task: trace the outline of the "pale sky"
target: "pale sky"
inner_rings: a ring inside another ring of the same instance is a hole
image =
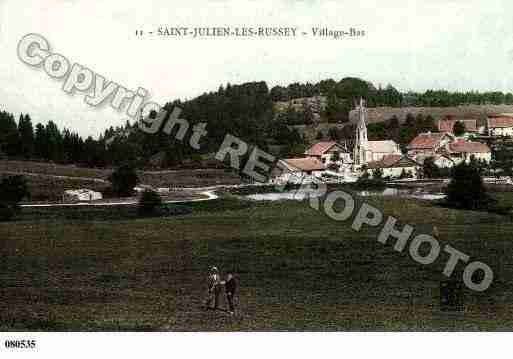
[[[270,87],[295,82],[316,82],[330,77],[336,80],[349,76],[357,76],[383,86],[390,83],[402,91],[423,91],[430,88],[454,90],[488,90],[513,91],[513,3],[509,0],[378,0],[338,1],[247,0],[179,1],[168,0],[146,1],[117,0],[111,1],[72,0],[65,1],[51,0],[40,1],[0,0],[0,109],[16,113],[30,113],[34,122],[54,121],[61,127],[68,127],[84,135],[96,136],[107,127],[124,123],[128,116],[107,106],[95,108],[84,103],[81,91],[69,96],[61,90],[63,81],[50,78],[43,69],[30,67],[19,60],[16,53],[18,42],[26,33],[40,33],[50,42],[51,50],[90,68],[95,72],[132,90],[142,87],[150,92],[150,100],[163,104],[175,98],[192,98],[206,91],[216,90],[221,84],[265,80]],[[165,25],[194,27],[213,26],[291,26],[310,33],[312,27],[325,27],[335,30],[353,27],[365,30],[366,38],[337,40],[307,37],[293,39],[250,39],[224,38],[194,39],[147,37],[142,39],[135,36],[135,29],[154,30]]]

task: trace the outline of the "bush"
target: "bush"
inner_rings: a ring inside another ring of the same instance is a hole
[[[456,121],[456,122],[454,125],[453,131],[455,136],[461,136],[465,133],[466,129],[465,128],[464,123],[460,122],[461,121]]]
[[[159,194],[151,190],[147,190],[142,193],[138,206],[138,213],[141,215],[151,215],[156,213],[158,209],[162,206],[162,200]]]
[[[386,187],[386,183],[383,177],[383,173],[381,169],[378,170],[380,171],[375,172],[373,177],[372,175],[372,178],[369,174],[369,170],[365,170],[363,174],[358,179],[355,183],[355,187],[363,189],[368,188],[381,188]]]
[[[123,197],[131,196],[133,192],[133,188],[139,183],[139,179],[134,167],[130,165],[123,165],[117,169],[109,176],[109,180],[111,183],[113,192],[117,194],[118,196]]]
[[[451,176],[451,180],[446,191],[448,204],[454,207],[458,208],[474,210],[488,208],[494,201],[487,193],[482,181],[479,169],[473,165],[462,162],[462,163],[454,167]]]
[[[0,183],[0,202],[10,204],[16,204],[20,202],[25,197],[29,195],[25,178],[19,175],[11,176],[4,179]]]
[[[11,220],[14,216],[16,212],[16,207],[14,206],[3,203],[0,203],[0,221],[7,221]]]
[[[424,160],[423,167],[423,176],[426,178],[436,178],[441,176],[440,170],[438,166],[434,163],[434,159],[433,157],[429,157]]]
[[[29,195],[26,182],[23,176],[16,175],[18,176],[11,176],[4,179],[0,182],[0,221],[6,221],[11,220],[19,209],[18,203],[25,197]]]

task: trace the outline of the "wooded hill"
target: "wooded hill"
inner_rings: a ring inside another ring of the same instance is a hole
[[[200,152],[189,148],[187,136],[183,142],[163,133],[150,135],[137,131],[130,131],[135,125],[127,122],[124,126],[106,129],[97,139],[90,137],[84,139],[72,129],[59,129],[54,122],[39,118],[39,114],[20,114],[17,120],[13,114],[0,111],[0,157],[12,159],[31,159],[80,164],[91,167],[116,166],[125,162],[131,162],[140,167],[204,166],[213,152],[217,151],[226,134],[230,133],[279,156],[299,155],[308,144],[304,136],[290,126],[291,122],[310,125],[311,120],[309,112],[288,111],[279,115],[273,109],[273,102],[317,95],[327,96],[327,105],[321,116],[321,122],[340,125],[348,122],[350,111],[360,97],[366,98],[368,107],[385,106],[397,108],[404,106],[452,106],[466,104],[513,104],[513,95],[509,93],[493,92],[480,93],[476,92],[452,93],[445,91],[427,91],[423,93],[402,93],[390,85],[383,88],[358,78],[345,78],[339,81],[329,79],[313,84],[294,83],[285,87],[277,85],[270,90],[264,81],[222,86],[217,91],[206,93],[187,101],[173,100],[164,106],[168,110],[178,105],[183,111],[181,116],[193,124],[206,121],[208,134],[204,139]],[[324,137],[339,138],[351,138],[351,130],[339,131],[333,130],[316,134],[317,140]],[[37,117],[41,123],[34,125],[31,116]],[[114,138],[112,143],[107,144],[106,139]],[[412,137],[409,130],[404,139]],[[431,126],[423,124],[419,129]]]

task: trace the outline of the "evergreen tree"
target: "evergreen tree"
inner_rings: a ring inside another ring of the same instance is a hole
[[[47,159],[49,158],[47,142],[46,130],[44,126],[40,123],[39,122],[36,126],[34,138],[34,150],[36,157],[40,158],[41,159]]]
[[[440,177],[440,169],[435,165],[433,157],[429,157],[424,160],[423,167],[423,176],[426,178],[435,178]]]
[[[460,121],[456,121],[453,128],[453,132],[455,136],[462,136],[465,132],[465,128],[464,124]]]
[[[123,165],[118,168],[109,176],[109,180],[112,185],[112,189],[118,196],[123,197],[131,196],[133,192],[133,188],[139,183],[139,179],[134,167],[130,165]]]
[[[157,192],[150,190],[145,190],[142,194],[138,204],[138,211],[139,215],[144,215],[142,216],[150,215],[154,214],[157,210],[162,204],[162,200],[160,196]]]
[[[27,113],[25,116],[21,115],[20,116],[18,125],[18,129],[20,137],[20,145],[21,149],[20,154],[26,159],[30,159],[34,154],[34,146],[35,144],[34,131],[32,123],[30,116]]]
[[[486,190],[483,184],[479,169],[472,165],[463,162],[454,167],[451,176],[451,180],[447,189],[447,202],[454,207],[465,209],[474,210],[486,208],[491,202],[491,198],[487,195]]]
[[[20,146],[20,138],[17,124],[12,114],[4,112],[0,113],[0,150],[4,153],[9,157],[14,157],[19,156]]]

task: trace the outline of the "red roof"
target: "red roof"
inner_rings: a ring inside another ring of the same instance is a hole
[[[449,144],[449,149],[451,152],[468,153],[486,153],[491,152],[490,148],[485,144],[479,142],[475,142],[462,140],[458,140]]]
[[[487,118],[487,122],[488,128],[502,128],[513,127],[513,117],[503,116],[499,116],[497,117],[489,117]]]
[[[294,158],[286,159],[282,160],[284,161],[290,166],[301,171],[306,171],[325,170],[326,168],[323,163],[318,160],[318,159],[310,157],[306,157],[308,158]]]
[[[448,118],[447,118],[440,120],[438,123],[438,130],[441,132],[446,132],[453,133],[453,129],[456,122],[460,122],[463,123],[466,132],[476,132],[477,130],[477,120],[475,119],[466,119],[456,120]]]
[[[409,149],[434,149],[439,142],[446,133],[421,133],[414,138],[407,147]]]
[[[316,143],[309,148],[305,153],[306,155],[315,156],[320,156],[330,149],[335,145],[336,145],[342,148],[337,142],[333,141],[328,141],[330,142],[320,142]]]

